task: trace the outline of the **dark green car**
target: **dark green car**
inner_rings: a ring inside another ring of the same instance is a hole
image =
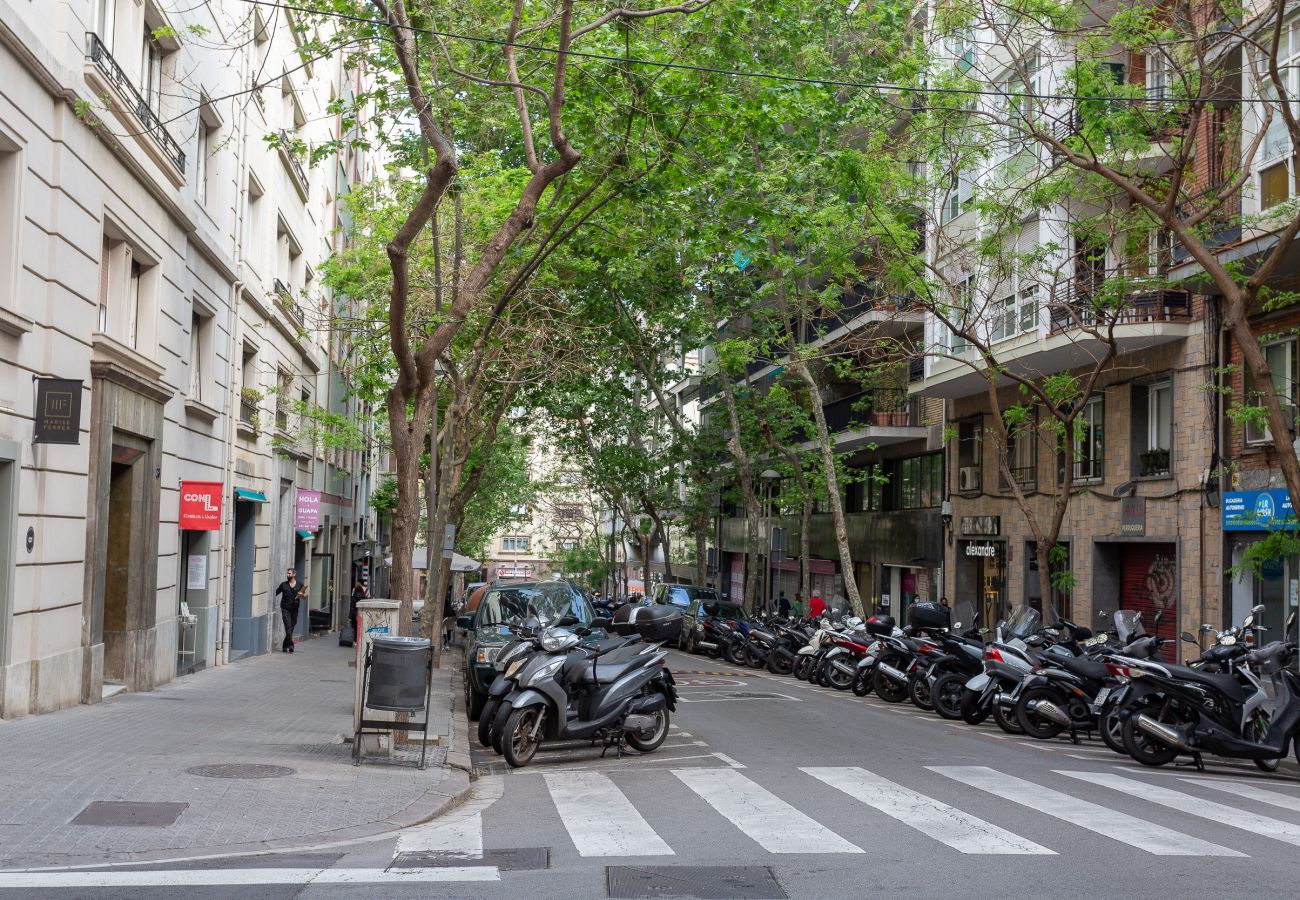
[[[469,632],[464,680],[466,708],[470,719],[477,719],[487,698],[487,693],[497,674],[495,659],[500,650],[513,636],[507,623],[534,617],[554,621],[567,616],[576,620],[574,627],[589,626],[596,615],[591,604],[581,591],[566,582],[515,583],[492,587],[485,594],[474,612],[460,617],[457,622],[459,627]],[[607,636],[603,630],[596,629],[584,638],[584,643],[602,639]]]

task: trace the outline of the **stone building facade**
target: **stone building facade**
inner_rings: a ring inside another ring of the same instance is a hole
[[[301,144],[334,136],[340,126],[326,104],[356,88],[338,56],[302,65],[289,12],[224,1],[172,9],[150,0],[0,0],[0,539],[0,717],[14,717],[97,700],[115,689],[147,690],[182,673],[268,650],[273,640],[271,591],[283,567],[296,562],[308,577],[318,621],[346,595],[361,502],[358,454],[329,457],[306,441],[291,399],[338,410],[346,403],[332,361],[338,358],[329,315],[339,301],[320,289],[316,268],[337,239],[338,202],[351,183],[371,177],[373,162],[347,154],[312,168],[297,159]],[[78,382],[72,444],[36,442],[38,378]],[[319,510],[320,521],[295,540],[295,514],[302,498]],[[206,524],[181,516],[196,503],[212,511]],[[265,139],[283,133],[279,147]]]

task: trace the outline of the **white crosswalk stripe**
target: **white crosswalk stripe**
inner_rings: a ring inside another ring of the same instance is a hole
[[[1181,779],[1192,784],[1225,792],[1240,798],[1277,807],[1300,813],[1300,797],[1280,793],[1242,782],[1229,781],[1191,777]]]
[[[903,823],[963,853],[972,854],[1024,854],[1055,855],[1053,851],[1034,842],[858,767],[802,767],[802,771]]]
[[[842,838],[735,770],[676,769],[673,773],[687,786],[749,837],[772,853],[863,853],[862,849]]]
[[[1300,846],[1300,825],[1278,820],[1232,806],[1215,802],[1170,789],[1117,775],[1102,772],[1058,771],[1059,774],[1108,788],[1191,815],[1196,816],[1296,846]]]
[[[929,766],[931,770],[962,783],[1156,855],[1211,856],[1244,856],[1238,852],[1090,802],[981,766]]]
[[[619,788],[605,775],[587,772],[545,773],[544,778],[549,792],[563,823],[581,856],[641,856],[674,855],[673,851],[645,820]]]

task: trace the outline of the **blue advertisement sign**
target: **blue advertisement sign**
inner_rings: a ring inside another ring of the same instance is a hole
[[[1249,531],[1298,530],[1296,517],[1286,489],[1275,489],[1258,491],[1228,492],[1224,495],[1222,525],[1223,531]]]

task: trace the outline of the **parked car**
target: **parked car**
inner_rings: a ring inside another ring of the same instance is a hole
[[[674,605],[686,612],[696,600],[702,600],[707,603],[717,603],[720,599],[718,592],[710,587],[660,583],[655,588],[652,598],[653,603]]]
[[[734,621],[740,623],[746,622],[746,615],[742,607],[733,603],[699,597],[687,607],[679,639],[679,648],[687,652],[698,652],[697,643],[706,637],[706,625],[711,620]]]
[[[489,688],[496,676],[495,659],[502,646],[512,639],[510,623],[534,616],[554,621],[571,616],[575,625],[589,626],[596,615],[592,605],[580,591],[568,583],[556,582],[532,582],[489,585],[475,609],[460,616],[456,625],[468,632],[464,685],[466,706],[470,718],[476,720],[486,701]],[[604,630],[596,628],[584,638],[584,643],[600,640],[608,636]]]

